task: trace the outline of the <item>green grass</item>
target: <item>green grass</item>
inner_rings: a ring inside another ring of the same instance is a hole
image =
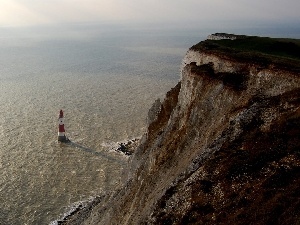
[[[274,64],[282,68],[288,69],[293,71],[300,72],[300,39],[293,39],[273,38],[265,37],[247,36],[237,35],[237,40],[206,40],[195,45],[190,49],[197,50],[206,52],[207,51],[218,54],[221,53],[225,53],[227,56],[239,61],[251,61],[265,67],[271,64]]]

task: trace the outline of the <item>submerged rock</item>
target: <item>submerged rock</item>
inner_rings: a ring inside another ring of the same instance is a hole
[[[139,139],[135,138],[137,139],[128,140],[127,142],[123,143],[118,143],[119,146],[116,150],[116,151],[121,152],[128,156],[133,154],[139,144]]]

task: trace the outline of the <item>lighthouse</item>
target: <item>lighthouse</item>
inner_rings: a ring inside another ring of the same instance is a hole
[[[69,142],[69,140],[65,135],[64,121],[63,116],[63,111],[61,110],[60,109],[58,123],[59,123],[58,132],[58,141],[61,142]]]

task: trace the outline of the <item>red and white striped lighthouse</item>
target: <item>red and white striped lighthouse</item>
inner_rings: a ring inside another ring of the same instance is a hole
[[[64,121],[63,116],[63,112],[64,111],[60,110],[58,122],[59,122],[58,133],[58,141],[63,142],[69,142],[69,140],[65,135]]]

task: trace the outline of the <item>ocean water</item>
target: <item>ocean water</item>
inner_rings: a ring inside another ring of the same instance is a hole
[[[127,158],[122,154],[107,150],[116,142],[141,136],[145,131],[147,112],[153,102],[158,98],[163,98],[166,92],[178,82],[180,63],[188,48],[202,38],[198,34],[194,36],[173,32],[159,32],[155,31],[116,29],[105,27],[88,27],[90,28],[68,30],[39,28],[34,30],[1,29],[0,38],[0,203],[0,225],[47,224],[59,217],[66,209],[71,204],[119,187],[121,183],[121,170],[127,163]],[[71,144],[57,143],[58,115],[60,109],[64,110],[66,134],[72,140]]]

